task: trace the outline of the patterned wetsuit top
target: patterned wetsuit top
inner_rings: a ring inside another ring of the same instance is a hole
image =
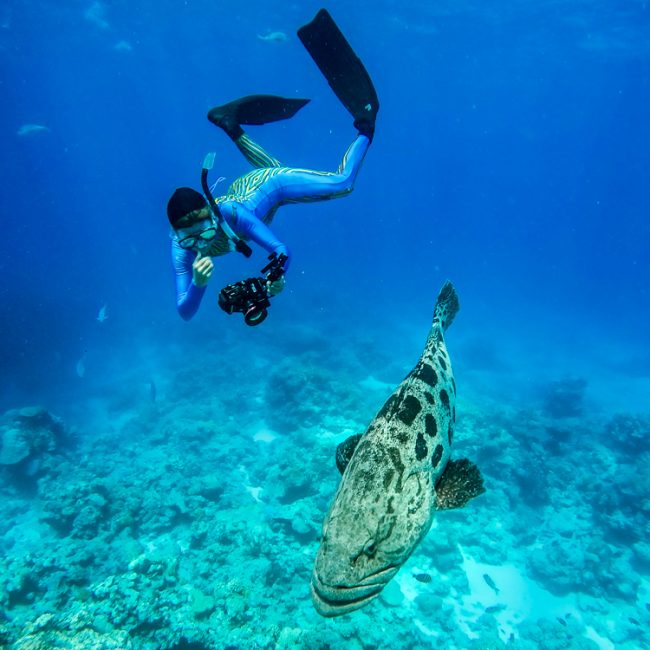
[[[244,133],[236,142],[237,146],[248,161],[257,169],[237,178],[228,188],[226,195],[216,198],[217,204],[229,201],[240,201],[245,199],[265,180],[261,177],[254,186],[249,177],[259,172],[268,172],[271,168],[282,169],[281,164],[277,159],[273,157]],[[214,258],[234,251],[234,247],[223,230],[219,227],[217,236],[207,253]],[[278,206],[266,215],[263,221],[266,225],[270,224]],[[228,220],[229,224],[232,228],[232,223]]]
[[[288,258],[285,269],[289,267],[291,253],[268,227],[279,207],[286,204],[325,200],[342,196],[352,191],[353,185],[370,142],[365,136],[358,136],[346,153],[336,173],[284,167],[244,134],[237,140],[236,144],[249,161],[260,168],[252,171],[236,179],[231,185],[225,195],[216,199],[223,217],[234,231],[244,240],[251,240],[270,253],[285,254]],[[172,238],[172,256],[176,278],[178,311],[184,319],[189,320],[197,311],[205,290],[196,286],[192,281],[192,265],[197,256],[194,251],[181,249],[176,240]],[[233,251],[233,246],[220,227],[217,236],[207,252],[212,258]]]

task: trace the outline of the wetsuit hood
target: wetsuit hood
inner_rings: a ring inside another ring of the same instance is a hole
[[[207,207],[207,202],[203,195],[191,188],[187,187],[182,187],[176,189],[169,200],[167,207],[167,216],[173,228],[177,228],[179,223],[187,214]]]

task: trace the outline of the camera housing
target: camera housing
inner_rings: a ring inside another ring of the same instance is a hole
[[[261,271],[265,276],[250,278],[228,285],[221,290],[218,297],[218,303],[222,310],[229,314],[240,312],[244,314],[244,320],[247,325],[254,326],[261,324],[267,318],[270,302],[267,287],[267,282],[273,282],[279,279],[285,272],[284,265],[288,257],[283,254],[279,255],[272,253],[269,257],[270,262]]]
[[[265,280],[261,278],[251,278],[228,285],[221,290],[218,298],[219,306],[227,313],[243,312],[245,323],[250,326],[257,325],[264,321],[268,314],[267,310],[270,305],[265,285]]]

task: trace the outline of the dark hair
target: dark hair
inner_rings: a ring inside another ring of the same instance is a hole
[[[207,207],[207,203],[203,195],[191,188],[187,187],[182,187],[176,189],[169,200],[167,207],[167,215],[172,227],[176,228],[178,224],[187,214]]]

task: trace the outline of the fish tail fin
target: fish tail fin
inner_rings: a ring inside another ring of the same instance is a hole
[[[454,287],[450,281],[446,281],[439,293],[434,311],[434,325],[440,324],[444,332],[450,326],[460,308],[458,296]]]

